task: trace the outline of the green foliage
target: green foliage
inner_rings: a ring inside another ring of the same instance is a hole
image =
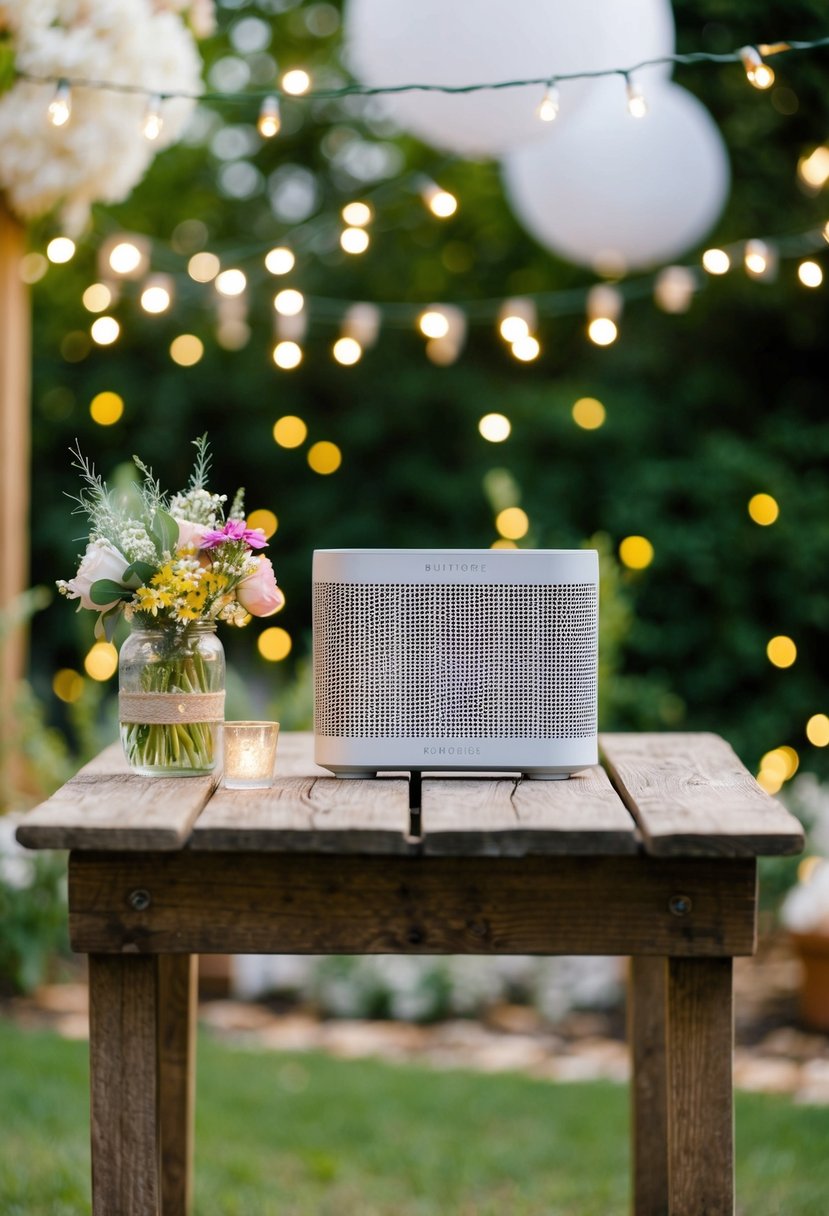
[[[233,1049],[203,1040],[199,1052],[194,1216],[334,1216],[345,1211],[379,1216],[433,1216],[473,1212],[478,1216],[604,1216],[628,1207],[628,1101],[625,1087],[603,1083],[556,1085],[515,1075],[487,1075],[334,1059],[310,1053],[300,1056]],[[6,1216],[79,1216],[89,1210],[86,1045],[22,1031],[0,1022],[0,1107],[5,1113],[0,1158],[0,1207]],[[824,1211],[828,1178],[825,1149],[829,1110],[794,1106],[786,1097],[738,1094],[736,1176],[740,1210],[755,1216],[813,1216]]]
[[[336,105],[286,101],[280,138],[255,144],[248,157],[261,185],[248,199],[221,197],[221,161],[208,149],[183,144],[159,156],[143,185],[121,206],[96,211],[95,234],[66,267],[52,268],[35,290],[34,568],[43,582],[72,573],[76,544],[60,491],[72,488],[64,454],[74,435],[109,470],[139,449],[171,485],[186,478],[192,435],[208,431],[215,447],[217,484],[246,484],[250,509],[269,507],[280,520],[269,551],[288,602],[279,620],[295,641],[290,663],[308,660],[311,549],[340,546],[488,546],[493,539],[492,473],[530,516],[529,544],[564,548],[604,535],[604,604],[602,726],[614,728],[713,729],[725,734],[750,766],[772,747],[790,743],[809,769],[829,773],[829,752],[805,744],[806,719],[826,709],[829,534],[829,420],[825,411],[825,335],[829,322],[829,292],[802,289],[785,259],[775,284],[749,282],[739,269],[707,284],[685,316],[665,316],[645,297],[627,304],[618,343],[601,351],[585,340],[581,315],[541,318],[538,363],[519,367],[490,328],[473,326],[459,363],[442,369],[426,362],[420,338],[392,312],[376,346],[352,369],[335,365],[329,352],[348,300],[409,303],[499,300],[514,294],[585,288],[593,276],[542,251],[511,217],[494,164],[447,160],[408,137],[392,141],[375,123]],[[807,230],[824,224],[826,201],[797,188],[796,160],[825,139],[825,54],[775,57],[776,87],[762,94],[748,86],[740,66],[677,68],[675,78],[702,98],[723,130],[732,161],[732,197],[710,243]],[[91,347],[81,293],[95,277],[99,235],[116,229],[153,235],[153,268],[177,274],[177,300],[167,315],[148,318],[136,304],[138,285],[124,282],[115,310],[124,332],[112,348]],[[674,3],[678,49],[719,51],[778,37],[816,37],[825,27],[825,9],[814,0],[763,6],[714,0]],[[250,342],[237,352],[215,341],[213,290],[186,277],[194,217],[207,226],[206,246],[248,270]],[[252,251],[287,243],[299,256],[289,284],[327,302],[311,308],[304,360],[296,372],[279,373],[271,359],[274,283]],[[55,603],[37,620],[33,678],[43,695],[57,666],[76,666],[91,637],[91,622]],[[259,704],[293,698],[283,665],[264,665],[255,648],[258,624],[223,637],[231,661]],[[281,62],[302,62],[313,72],[337,63],[337,40],[310,37],[303,6],[268,16]],[[308,468],[305,445],[291,451],[273,444],[273,422],[294,413],[308,422],[309,442],[332,439],[344,452],[341,469],[323,478]],[[369,183],[350,177],[335,154],[350,141],[392,150],[404,160],[399,178]],[[312,173],[317,211],[294,225],[275,218],[268,198],[275,184],[297,169]],[[339,207],[358,196],[375,204],[371,249],[351,258],[338,247]],[[424,172],[458,194],[460,209],[450,221],[437,222],[421,204],[417,182]],[[655,549],[654,563],[643,572],[609,568],[608,558],[628,534],[647,535]],[[120,392],[126,403],[123,419],[107,429],[92,424],[87,403],[103,388]],[[205,341],[204,359],[191,368],[176,367],[167,354],[171,340],[186,331]],[[607,423],[593,432],[575,426],[570,407],[579,396],[597,396],[607,408]],[[781,515],[772,527],[757,527],[746,513],[748,499],[760,490],[775,495]],[[771,667],[764,648],[775,633],[793,637],[800,655],[790,670]],[[513,433],[497,447],[480,438],[477,421],[490,410],[508,414]],[[250,129],[256,116],[255,107],[219,111],[212,121]],[[208,48],[211,61],[227,53],[226,28]]]
[[[68,953],[66,882],[66,860],[64,854],[41,853],[30,855],[0,856],[0,991],[29,992],[48,977],[58,957]],[[0,834],[4,827],[0,820]]]

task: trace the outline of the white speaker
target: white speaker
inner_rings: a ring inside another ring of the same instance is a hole
[[[341,777],[364,776],[382,770],[513,770],[536,778],[561,778],[597,762],[597,673],[598,555],[594,550],[377,550],[316,550],[313,561],[313,617],[316,762]]]

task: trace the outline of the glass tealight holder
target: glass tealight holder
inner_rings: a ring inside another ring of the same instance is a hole
[[[224,726],[224,786],[233,789],[261,789],[269,787],[272,783],[274,772],[279,726],[278,722],[237,721],[233,722],[225,721]]]

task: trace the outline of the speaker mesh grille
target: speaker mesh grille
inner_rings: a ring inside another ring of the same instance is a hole
[[[314,585],[315,730],[319,735],[358,738],[585,738],[596,732],[597,630],[597,589],[594,585],[354,584],[319,582]]]

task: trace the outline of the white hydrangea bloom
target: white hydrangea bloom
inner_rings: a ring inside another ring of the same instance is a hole
[[[0,189],[21,218],[34,218],[60,204],[66,229],[77,231],[84,225],[93,201],[116,202],[125,198],[141,178],[158,150],[178,139],[196,103],[186,98],[168,99],[162,105],[163,125],[159,138],[151,143],[141,132],[147,97],[73,86],[71,119],[59,128],[47,121],[47,110],[55,85],[22,80],[0,98]],[[193,35],[179,13],[180,3],[127,0],[0,0],[0,26],[11,29],[17,70],[39,76],[100,80],[148,89],[163,95],[170,91],[197,94],[201,91],[201,62]]]

